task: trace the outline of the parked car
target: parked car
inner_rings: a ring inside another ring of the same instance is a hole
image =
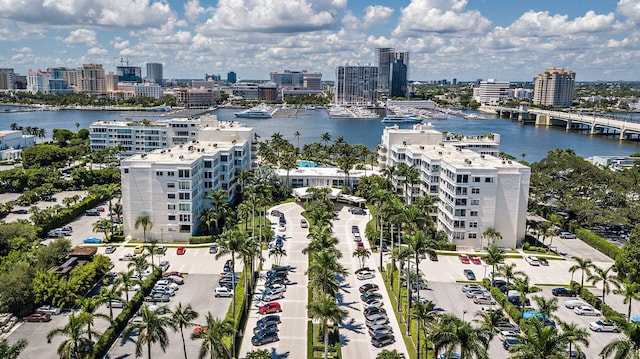
[[[126,254],[120,257],[119,258],[120,261],[131,261],[138,257],[136,254]]]
[[[12,211],[14,214],[27,214],[29,213],[27,209],[19,209]]]
[[[476,297],[472,300],[475,304],[486,305],[492,305],[496,304],[496,301],[491,298],[485,297]]]
[[[527,263],[532,266],[540,266],[540,264],[539,259],[535,256],[527,256],[526,259]]]
[[[586,306],[587,304],[579,300],[568,300],[570,301],[565,301],[564,306],[569,309],[573,309],[580,306]]]
[[[359,249],[364,249],[365,247],[364,248],[364,243],[362,241],[358,241],[356,244],[356,248]]]
[[[284,293],[282,292],[265,292],[267,293],[263,293],[261,300],[264,302],[272,302],[272,301],[284,298]]]
[[[496,329],[499,331],[503,331],[517,333],[520,329],[518,325],[512,323],[506,319],[499,321],[495,324]]]
[[[230,272],[232,268],[231,264],[231,260],[227,260],[224,265],[223,270],[225,272]]]
[[[370,299],[369,299],[363,303],[365,307],[380,307],[384,305],[384,304],[380,299],[372,298]]]
[[[160,267],[163,272],[166,272],[170,266],[170,265],[169,261],[163,260],[165,261],[160,261],[158,266]]]
[[[269,302],[259,307],[259,310],[258,310],[260,314],[268,314],[278,312],[282,312],[281,305],[277,302]]]
[[[270,213],[271,216],[276,217],[280,217],[282,214],[283,213],[277,210],[272,210]]]
[[[583,305],[585,306],[578,306],[574,308],[574,312],[579,315],[586,316],[600,316],[601,312],[588,305]]]
[[[352,228],[352,233],[359,233],[359,227],[357,225],[353,225]]]
[[[94,209],[89,209],[91,210],[87,210],[85,213],[86,216],[100,216],[100,212]]]
[[[102,243],[102,239],[95,237],[89,237],[85,239],[84,238],[83,243],[88,244],[98,244]]]
[[[170,271],[172,272],[167,272],[163,273],[163,277],[175,276],[178,277],[183,278],[183,276],[181,272],[177,271]]]
[[[57,307],[49,305],[45,305],[36,309],[36,312],[39,313],[47,314],[52,315],[58,315],[61,313],[61,309]]]
[[[212,245],[211,247],[210,245],[209,252],[211,254],[216,254],[218,251],[218,247],[216,245]]]
[[[369,329],[370,328],[374,326],[374,325],[387,324],[389,323],[389,319],[387,315],[385,314],[375,314],[377,315],[372,315],[366,318],[365,323]]]
[[[280,232],[285,232],[286,230],[286,225],[281,223],[280,225],[279,223],[278,230]]]
[[[275,322],[280,323],[281,321],[281,320],[279,315],[271,314],[272,315],[267,315],[263,317],[257,321],[256,325],[262,325],[262,323],[271,322]]]
[[[563,239],[576,239],[576,235],[570,232],[566,231],[562,231],[561,233],[560,231],[559,237]]]
[[[105,210],[105,208],[101,206],[97,206],[96,208],[95,206],[95,210],[97,210],[99,212],[104,212]]]
[[[429,255],[429,259],[432,261],[438,261],[438,257],[437,254],[433,253]]]
[[[379,333],[384,334],[392,334],[393,330],[391,326],[387,324],[376,324],[378,325],[374,325],[369,328],[369,333],[372,337]]]
[[[184,255],[186,252],[186,248],[183,246],[179,246],[178,248],[177,246],[176,254],[179,255]]]
[[[468,255],[469,259],[473,264],[480,265],[482,263],[481,260],[478,256],[474,255]]]
[[[105,249],[105,253],[108,254],[114,253],[116,251],[116,247],[113,245],[108,245]]]
[[[516,338],[507,338],[507,339],[503,341],[503,348],[506,350],[508,350],[513,346],[517,344],[520,344],[520,340]]]
[[[144,246],[140,245],[139,245],[135,247],[133,251],[134,254],[142,254],[144,250]]]
[[[47,322],[51,321],[51,317],[49,314],[36,312],[28,316],[23,317],[23,320],[27,322]]]
[[[119,300],[112,300],[107,303],[106,302],[107,307],[114,308],[123,308],[124,306],[124,305],[123,301]]]
[[[156,292],[157,293],[152,293],[151,295],[144,297],[144,301],[149,302],[169,302],[170,298],[169,294],[160,293]]]
[[[301,226],[301,228],[308,228],[308,223],[306,219],[302,218],[300,222]]]
[[[377,291],[379,290],[379,286],[373,283],[365,283],[359,287],[359,292],[362,293],[366,292]]]
[[[481,291],[485,292],[486,290],[487,289],[478,284],[464,284],[461,288],[464,293],[466,293],[470,291]]]
[[[263,331],[258,333],[252,337],[251,341],[252,345],[257,346],[259,346],[270,343],[275,342],[279,340],[278,334],[276,330],[271,329],[269,330]]]
[[[593,322],[589,323],[589,327],[592,331],[599,332],[613,332],[618,333],[619,329],[615,323],[605,320],[600,320]]]
[[[169,277],[163,277],[168,281],[179,285],[183,285],[184,284],[184,280],[182,277],[174,276],[167,276]]]
[[[364,280],[371,279],[375,277],[375,273],[372,271],[360,271],[356,276],[358,280]]]
[[[577,295],[575,291],[565,288],[559,287],[561,288],[553,288],[552,290],[552,294],[555,296],[572,297],[576,297],[576,295]]]
[[[279,322],[273,321],[267,321],[260,324],[259,324],[254,327],[253,332],[254,334],[258,334],[260,332],[268,330],[273,330],[278,331],[278,326]]]
[[[488,291],[479,289],[481,290],[470,290],[465,293],[466,297],[469,298],[474,298],[480,296],[481,296],[485,297],[490,295]]]
[[[378,306],[379,307],[373,306],[369,306],[371,307],[366,307],[363,311],[365,318],[372,315],[379,314],[385,314],[386,312],[387,311],[383,308]]]
[[[474,281],[476,280],[476,277],[473,271],[469,269],[465,269],[463,272],[465,277],[469,280]]]
[[[373,298],[377,299],[381,299],[383,298],[382,294],[372,291],[370,292],[366,292],[362,293],[360,297],[362,301],[366,301]]]
[[[392,334],[384,333],[379,333],[377,334],[371,338],[371,342],[374,347],[378,348],[386,346],[395,343],[395,339],[393,335]]]
[[[469,264],[470,262],[470,260],[468,256],[464,254],[460,254],[459,253],[458,258],[461,262],[461,263],[465,264]]]
[[[166,279],[162,279],[156,282],[155,287],[168,287],[173,290],[175,291],[179,289],[179,285],[171,280],[164,278]]]

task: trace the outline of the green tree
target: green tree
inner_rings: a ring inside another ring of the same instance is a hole
[[[92,342],[92,335],[94,332],[91,327],[94,323],[94,318],[101,318],[107,320],[111,320],[108,316],[104,314],[96,312],[101,304],[104,302],[98,297],[82,297],[77,302],[79,307],[81,311],[79,315],[80,319],[86,324],[87,328],[88,339]]]
[[[426,336],[427,334],[428,323],[434,322],[439,318],[439,313],[436,309],[435,304],[432,302],[422,303],[424,302],[419,302],[414,305],[411,315],[416,321],[417,331],[416,358],[421,358],[420,352],[421,346],[421,332],[425,332]]]
[[[633,300],[640,300],[640,284],[636,282],[632,282],[629,278],[627,278],[621,282],[621,288],[614,290],[614,294],[622,295],[624,298],[623,304],[628,304],[628,309],[627,318],[630,322],[631,318],[631,314],[632,304]]]
[[[552,298],[548,298],[541,296],[534,296],[532,297],[538,308],[538,312],[542,314],[544,318],[550,318],[554,316],[554,312],[558,310],[558,298],[554,297]]]
[[[117,301],[117,300],[121,301],[122,299],[121,295],[122,293],[121,289],[116,285],[112,285],[110,286],[102,286],[98,295],[100,301],[107,304],[109,308],[109,317],[112,322],[113,320],[113,308],[110,301]]]
[[[404,359],[404,355],[396,350],[395,349],[391,351],[387,350],[388,349],[383,349],[376,357],[376,359]]]
[[[366,259],[370,257],[372,252],[368,249],[364,248],[358,248],[353,252],[352,256],[358,258],[360,265],[361,269],[365,267],[365,263]]]
[[[281,260],[283,256],[287,256],[287,252],[286,251],[283,247],[275,246],[273,248],[269,249],[269,257],[274,257],[275,259],[275,263],[278,267],[280,264]]]
[[[490,342],[493,337],[493,329],[482,326],[476,327],[452,314],[442,314],[428,338],[432,342],[436,358],[440,353],[444,353],[446,357],[451,356],[452,353],[456,352],[460,353],[461,358],[469,358],[488,359],[488,355],[487,351]]]
[[[326,294],[323,296],[318,296],[307,306],[310,316],[320,322],[324,334],[324,358],[327,359],[328,357],[329,334],[328,325],[336,325],[340,322],[342,317],[349,313],[345,310],[340,308],[335,298],[331,294]]]
[[[265,349],[257,349],[247,353],[245,359],[271,359],[272,357],[269,351]]]
[[[602,282],[602,302],[605,303],[605,296],[611,292],[612,288],[619,289],[620,285],[617,275],[610,272],[615,271],[614,266],[611,266],[606,269],[603,269],[597,266],[594,266],[594,272],[588,277],[588,281],[595,285],[598,283]]]
[[[569,272],[573,274],[575,272],[579,270],[581,271],[581,276],[580,289],[583,289],[584,283],[585,275],[590,276],[591,274],[591,270],[595,267],[591,259],[585,259],[578,257],[572,257],[577,263],[569,268]]]
[[[492,279],[495,278],[496,266],[503,263],[506,258],[504,252],[505,251],[494,245],[488,248],[487,255],[483,257],[484,261],[488,264],[492,266]],[[493,286],[493,279],[492,284]]]
[[[225,342],[229,341],[233,341],[234,330],[232,325],[229,321],[216,319],[209,312],[205,317],[206,323],[205,325],[207,328],[203,335],[194,336],[192,333],[192,339],[204,339],[200,346],[198,357],[200,359],[204,359],[209,354],[211,359],[231,359],[233,356],[232,352]]]
[[[155,311],[151,310],[146,306],[141,306],[142,321],[131,321],[125,328],[122,335],[122,343],[129,341],[135,333],[137,337],[135,341],[135,356],[138,357],[142,356],[144,347],[146,344],[148,356],[147,357],[151,359],[151,348],[152,344],[159,344],[164,353],[169,344],[169,337],[167,332],[167,328],[173,328],[172,318],[160,315]]]
[[[487,239],[487,246],[494,246],[496,240],[500,240],[503,239],[501,233],[494,228],[490,227],[491,228],[487,228],[482,234],[482,237]],[[488,243],[491,242],[490,244]]]
[[[13,344],[9,344],[7,339],[2,339],[0,342],[0,358],[9,359],[17,359],[22,351],[27,347],[28,341],[24,339],[20,339]]]
[[[58,336],[63,336],[68,338],[62,342],[57,349],[57,352],[60,356],[60,358],[68,359],[77,358],[83,358],[93,353],[92,352],[94,343],[89,339],[90,332],[85,328],[86,326],[85,318],[71,311],[68,318],[68,323],[63,327],[54,328],[47,335],[47,342],[51,344],[51,339]],[[92,335],[100,335],[96,332],[93,332]]]
[[[524,333],[515,335],[520,342],[509,349],[510,354],[510,358],[517,359],[548,359],[552,358],[557,359],[563,358],[567,355],[563,352],[569,343],[569,339],[566,335],[559,333],[557,329],[549,326],[544,326],[538,319],[529,319],[524,327]]]
[[[197,325],[193,322],[195,321],[199,315],[196,311],[195,312],[190,304],[183,307],[181,302],[171,311],[171,315],[173,322],[173,327],[180,332],[181,337],[183,346],[183,350],[185,359],[187,358],[186,344],[184,334],[184,328],[188,328]]]
[[[569,323],[561,321],[559,323],[562,330],[562,334],[566,339],[568,343],[568,350],[570,354],[573,351],[574,345],[577,352],[579,353],[582,351],[580,345],[581,343],[585,347],[589,347],[589,343],[588,339],[590,335],[585,328],[581,328],[577,323]]]
[[[153,227],[153,223],[150,216],[146,213],[136,217],[134,227],[136,230],[140,227],[142,227],[143,231],[144,243],[145,241],[146,244],[147,240],[146,234],[148,229],[149,230]]]
[[[635,322],[627,323],[624,321],[617,323],[625,335],[623,336],[618,336],[607,344],[602,350],[599,355],[603,358],[609,358],[612,354],[614,359],[640,359],[640,322]]]
[[[307,271],[310,286],[315,289],[319,290],[324,294],[335,294],[338,290],[338,283],[335,276],[339,275],[346,276],[348,271],[338,262],[336,256],[329,249],[325,249],[318,252],[311,253],[310,258],[310,264]]]

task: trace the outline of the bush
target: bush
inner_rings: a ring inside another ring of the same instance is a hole
[[[615,260],[616,258],[622,251],[621,249],[612,243],[605,239],[585,229],[577,229],[575,233],[578,238],[592,247],[611,258]]]
[[[457,250],[456,244],[452,243],[438,242],[435,247],[436,250],[455,251]]]
[[[211,236],[194,236],[189,238],[189,244],[198,244],[211,243]]]

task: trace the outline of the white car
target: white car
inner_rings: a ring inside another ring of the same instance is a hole
[[[286,225],[282,224],[281,223],[278,227],[278,231],[281,232],[285,232],[286,230]]]
[[[231,297],[234,295],[233,291],[226,287],[217,287],[219,288],[215,288],[215,297]]]
[[[538,258],[534,256],[528,256],[527,255],[526,260],[531,266],[540,266],[540,262]]]
[[[167,286],[172,289],[174,290],[178,290],[179,289],[179,285],[170,280],[164,279],[162,279],[156,282],[156,286]]]
[[[516,333],[512,331],[500,331],[498,334],[498,336],[499,340],[503,342],[504,341],[507,339],[514,338],[516,337]]]
[[[586,306],[579,306],[574,308],[574,312],[579,315],[586,316],[600,316],[601,312],[588,305],[584,305]]]
[[[371,279],[375,277],[375,273],[371,271],[363,271],[357,274],[357,278],[358,280],[362,280]]]
[[[569,309],[573,309],[580,306],[587,306],[587,304],[579,300],[568,300],[570,301],[565,301],[564,306]]]
[[[612,322],[604,320],[597,320],[599,321],[592,322],[589,324],[589,328],[593,331],[598,332],[612,332],[616,333],[620,332],[616,324]]]

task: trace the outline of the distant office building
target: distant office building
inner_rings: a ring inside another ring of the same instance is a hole
[[[259,99],[259,85],[256,83],[241,82],[243,83],[237,83],[233,84],[232,89],[232,95],[237,98],[240,98],[250,100],[255,100]]]
[[[38,71],[29,70],[27,76],[27,90],[32,93],[39,93],[50,94],[49,80],[51,79],[51,74],[46,71],[36,70]]]
[[[335,92],[335,105],[353,105],[362,106],[373,105],[377,103],[378,75],[378,66],[338,66],[336,69]]]
[[[502,104],[506,102],[509,97],[509,82],[499,82],[493,79],[489,79],[486,81],[481,81],[479,86],[474,91],[474,99],[483,105],[493,106],[497,106]]]
[[[221,98],[221,92],[217,89],[207,89],[201,88],[197,89],[185,88],[178,88],[173,90],[173,93],[176,98],[176,101],[187,108],[208,108],[216,105]]]
[[[21,90],[26,90],[27,88],[27,76],[25,75],[15,74],[15,78],[14,89]]]
[[[237,80],[237,74],[235,72],[231,71],[232,72],[228,72],[227,77],[227,82],[231,84],[235,84]]]
[[[457,78],[453,78],[451,82],[453,86],[454,85],[457,85],[458,83],[458,82]]]
[[[517,88],[513,90],[513,94],[512,97],[522,100],[530,100],[533,98],[534,90],[532,89]]]
[[[8,90],[15,89],[15,84],[16,80],[14,70],[13,68],[0,68],[0,90]]]
[[[114,72],[109,72],[105,77],[105,87],[108,92],[110,92],[118,90],[118,85],[119,79],[118,75],[113,73]]]
[[[72,68],[60,67],[50,68],[47,71],[51,73],[51,78],[54,79],[67,81],[66,82],[68,86],[73,87],[77,85],[77,70]]]
[[[276,84],[279,88],[296,89],[300,89],[321,90],[322,73],[308,73],[307,70],[297,71],[286,70],[282,73],[274,72],[270,72],[270,81]]]
[[[379,77],[378,82],[378,93],[383,96],[400,97],[408,97],[407,86],[409,67],[409,52],[397,52],[392,48],[376,48],[376,60],[378,68]]]
[[[119,82],[142,82],[141,67],[135,66],[116,66],[116,74],[117,72]]]
[[[216,190],[223,190],[232,202],[238,191],[238,173],[254,168],[252,160],[256,158],[257,146],[253,145],[254,133],[253,129],[239,123],[217,121],[214,116],[204,118],[196,141],[142,154],[138,154],[122,160],[121,165],[121,180],[123,211],[123,227],[126,235],[135,238],[143,238],[143,231],[141,227],[136,228],[135,221],[140,215],[149,215],[154,227],[146,232],[147,238],[160,241],[175,242],[187,242],[191,236],[195,235],[203,224],[201,220],[202,214],[212,203],[204,197]]]
[[[262,101],[276,101],[278,96],[278,88],[277,84],[271,82],[269,83],[258,84],[259,99]]]
[[[396,125],[384,129],[378,154],[378,158],[382,169],[403,163],[419,170],[419,180],[413,185],[406,186],[401,176],[397,175],[392,178],[392,184],[397,192],[408,198],[410,203],[423,196],[432,196],[437,204],[434,212],[429,214],[434,219],[437,229],[445,232],[451,242],[459,246],[478,249],[492,245],[482,234],[489,228],[493,228],[502,234],[502,238],[496,245],[509,248],[515,248],[521,245],[525,235],[528,196],[530,177],[530,168],[517,162],[498,158],[500,137],[496,134],[480,136],[458,136],[440,133],[430,124],[417,124],[411,129],[401,129]]]
[[[91,95],[102,95],[106,94],[105,72],[101,64],[83,64],[83,67],[77,70],[77,91]]]
[[[159,84],[155,83],[145,83],[127,82],[125,83],[118,83],[117,89],[122,91],[133,92],[133,96],[140,97],[147,97],[159,99],[163,96],[163,92],[162,88]]]
[[[147,80],[155,83],[161,86],[162,86],[163,78],[163,67],[162,63],[146,63],[146,70]]]
[[[205,80],[208,81],[208,80],[220,82],[221,80],[221,75],[217,74],[205,74]]]
[[[212,89],[217,87],[219,83],[211,79],[207,79],[209,80],[192,80],[191,83],[191,88],[205,88]]]
[[[74,93],[74,88],[68,85],[67,81],[63,79],[55,79],[51,78],[50,80],[49,78],[49,93],[55,95],[60,95]]]
[[[303,88],[308,90],[312,90],[321,91],[322,89],[322,73],[305,73],[303,76]]]
[[[541,105],[557,107],[570,107],[573,101],[575,82],[575,72],[571,71],[566,71],[562,68],[549,67],[545,72],[538,75],[534,80],[534,88],[533,103],[537,105]]]

